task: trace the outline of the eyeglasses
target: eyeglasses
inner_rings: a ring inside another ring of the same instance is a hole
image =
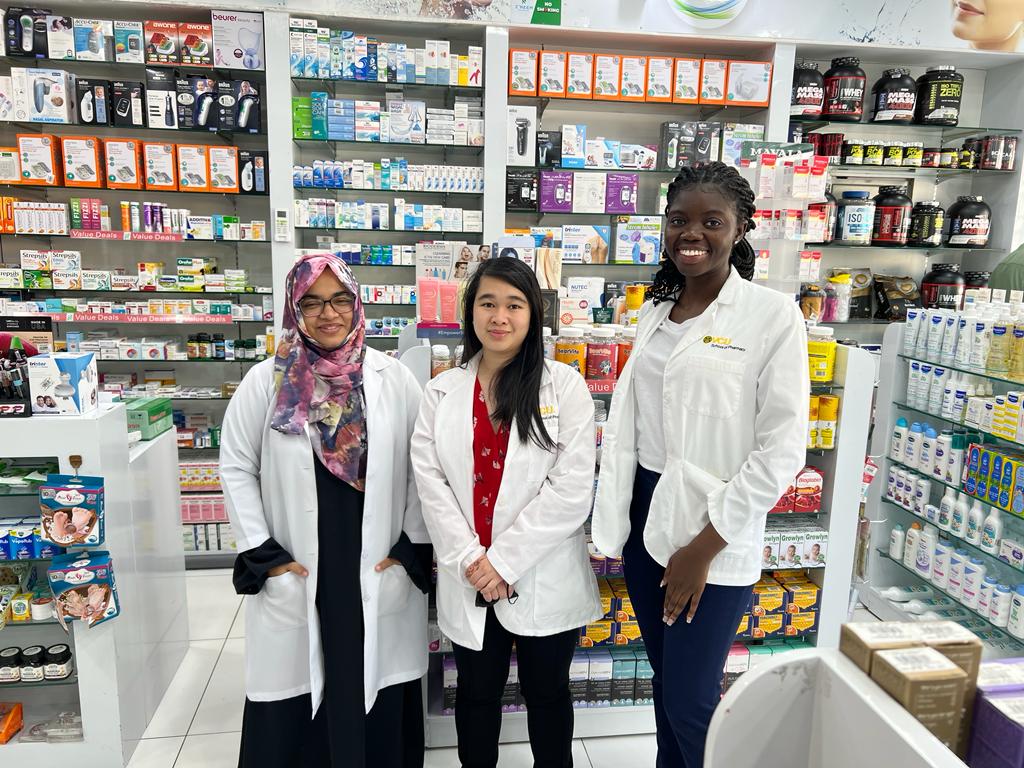
[[[305,297],[299,301],[299,307],[301,314],[305,317],[317,317],[321,315],[326,305],[330,304],[333,310],[339,314],[347,314],[353,311],[355,301],[355,297],[350,294],[339,294],[325,300],[314,297]]]

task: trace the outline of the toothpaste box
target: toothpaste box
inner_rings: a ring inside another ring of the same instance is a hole
[[[105,537],[104,498],[104,481],[102,477],[66,475],[48,475],[46,482],[39,487],[40,515],[43,539],[62,547],[103,544]]]
[[[62,624],[75,619],[83,621],[90,627],[111,620],[119,615],[119,603],[112,560],[108,552],[97,550],[72,553],[54,557],[47,571],[47,576],[55,601],[57,616]]]

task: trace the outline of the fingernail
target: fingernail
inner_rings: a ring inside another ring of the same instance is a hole
[[[690,624],[692,621],[692,617],[687,617],[686,622],[688,624]]]
[[[664,580],[662,580],[659,585],[659,588],[664,588],[665,584]]]

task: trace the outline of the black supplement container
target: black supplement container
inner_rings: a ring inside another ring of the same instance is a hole
[[[964,82],[964,77],[951,65],[939,65],[928,68],[925,74],[917,79],[917,97],[915,117],[917,123],[927,125],[956,126],[958,122]]]
[[[886,69],[883,75],[874,85],[872,91],[872,122],[883,123],[909,124],[913,122],[916,102],[917,88],[915,81],[909,74],[909,70],[904,68]]]
[[[871,242],[873,246],[905,246],[907,242],[913,205],[904,188],[897,186],[883,186],[875,198],[875,211]]]
[[[981,196],[967,195],[961,197],[948,209],[949,229],[946,246],[956,248],[987,248],[991,227],[991,210]]]
[[[791,98],[790,117],[810,120],[821,118],[824,104],[824,79],[814,62],[801,61],[796,64],[794,75]]]
[[[860,122],[862,118],[866,83],[866,77],[857,57],[840,57],[832,60],[832,66],[824,75],[825,97],[823,117],[831,121],[850,122]]]

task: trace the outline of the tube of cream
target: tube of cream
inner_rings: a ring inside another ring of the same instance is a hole
[[[457,323],[457,300],[459,284],[451,282],[442,282],[439,287],[440,297],[440,314],[442,323],[448,323],[452,324]]]
[[[439,281],[435,279],[422,278],[417,281],[417,297],[420,322],[430,323],[437,322],[438,310]]]

